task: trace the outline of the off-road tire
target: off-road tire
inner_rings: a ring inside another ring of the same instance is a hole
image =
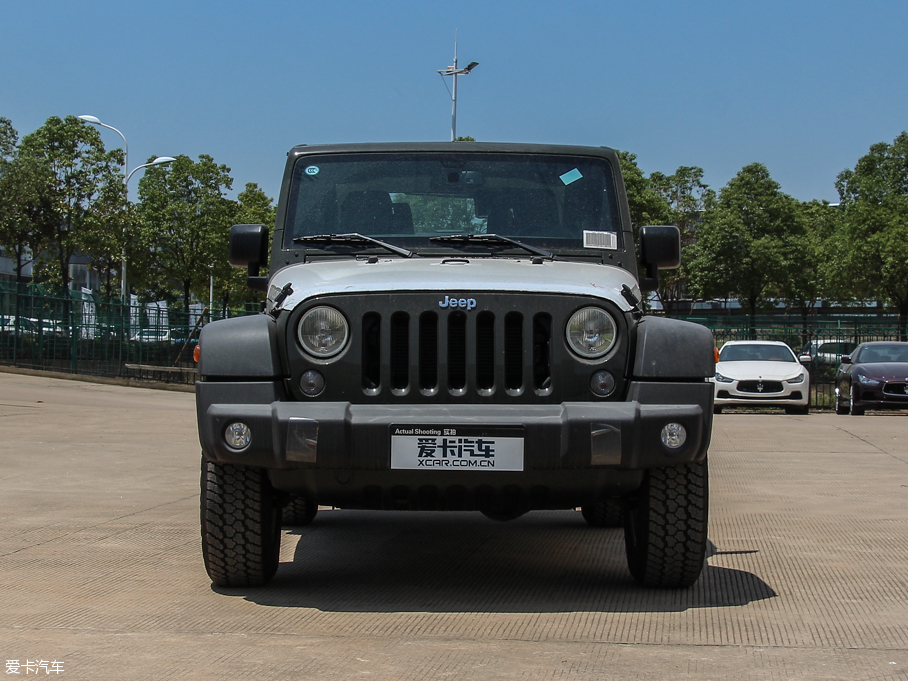
[[[612,528],[623,527],[624,523],[624,509],[620,499],[611,497],[607,497],[599,500],[589,505],[581,507],[582,516],[589,525],[593,527],[606,528]]]
[[[203,459],[201,475],[201,527],[203,558],[209,577],[217,587],[246,587],[263,585],[270,581],[278,568],[280,543],[280,509],[276,502],[274,491],[264,469],[210,462]]]
[[[292,497],[282,510],[282,521],[285,526],[302,526],[309,525],[317,514],[318,509],[318,505],[304,495],[301,495]]]
[[[635,495],[627,514],[625,525],[625,541],[627,558],[630,571],[635,580],[643,586],[661,588],[688,588],[696,582],[703,568],[707,545],[708,505],[708,464],[706,460],[700,463],[681,464],[665,468],[647,470],[641,490]]]
[[[865,407],[857,405],[856,402],[855,395],[856,391],[854,385],[849,392],[849,414],[853,416],[860,416],[865,414]]]

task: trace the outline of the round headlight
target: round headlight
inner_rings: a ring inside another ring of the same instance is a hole
[[[605,311],[599,308],[588,307],[575,312],[568,321],[566,332],[567,343],[572,350],[582,357],[587,358],[596,358],[605,355],[613,346],[616,336],[616,325],[612,317]]]
[[[315,307],[305,313],[300,321],[298,329],[298,338],[304,350],[316,358],[329,358],[339,353],[346,345],[349,335],[349,328],[346,320],[342,314],[334,308],[326,307]]]

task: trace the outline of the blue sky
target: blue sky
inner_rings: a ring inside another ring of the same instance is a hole
[[[708,183],[718,190],[746,163],[763,162],[785,191],[800,199],[837,200],[834,178],[878,141],[890,142],[908,126],[908,4],[893,1],[763,2],[541,1],[466,3],[435,2],[263,1],[259,3],[156,0],[152,2],[0,0],[0,115],[10,118],[21,135],[33,131],[52,115],[91,114],[121,130],[129,140],[131,168],[153,155],[209,154],[232,169],[235,192],[255,181],[276,199],[286,152],[296,143],[449,140],[451,100],[436,71],[452,63],[454,32],[458,28],[460,65],[476,60],[480,66],[458,82],[458,132],[480,140],[601,145],[633,151],[644,171],[672,173],[680,164],[702,166]],[[106,145],[120,146],[119,136],[103,130]]]

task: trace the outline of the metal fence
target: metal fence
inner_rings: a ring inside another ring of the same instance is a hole
[[[219,310],[213,314],[204,305],[196,304],[189,311],[171,309],[163,303],[133,298],[125,303],[119,299],[106,299],[88,291],[47,290],[39,285],[0,282],[0,363],[25,368],[98,376],[143,379],[192,384],[196,373],[193,353],[201,327],[215,319],[258,312],[257,304],[246,305],[240,310]]]
[[[835,407],[834,377],[842,356],[849,353],[861,342],[883,340],[895,341],[902,340],[903,335],[898,326],[898,318],[891,315],[859,315],[791,317],[774,315],[748,317],[732,316],[685,317],[683,319],[701,324],[711,329],[718,347],[731,340],[768,340],[785,342],[798,354],[810,354],[811,360],[807,366],[811,377],[811,393],[810,404],[812,408],[830,409]]]
[[[172,310],[162,303],[134,298],[126,302],[116,299],[105,299],[89,291],[51,291],[34,284],[17,284],[0,281],[0,364],[78,374],[151,380],[192,384],[196,374],[193,353],[201,327],[214,319],[257,313],[261,304],[249,303],[230,310],[209,311],[201,304],[194,304],[190,310]],[[770,315],[764,316],[707,316],[683,318],[706,326],[712,330],[718,348],[727,340],[773,340],[785,342],[796,352],[807,351],[811,354],[811,406],[818,408],[834,407],[834,375],[841,357],[861,342],[873,340],[900,340],[896,317],[888,316],[868,316],[793,317]]]

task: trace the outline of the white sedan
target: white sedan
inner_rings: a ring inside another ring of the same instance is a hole
[[[723,406],[737,405],[760,406],[783,406],[788,414],[808,414],[810,389],[810,379],[808,371],[804,368],[787,344],[775,341],[728,341],[723,346],[719,354],[715,377],[711,379],[715,386],[715,413],[721,413]]]

